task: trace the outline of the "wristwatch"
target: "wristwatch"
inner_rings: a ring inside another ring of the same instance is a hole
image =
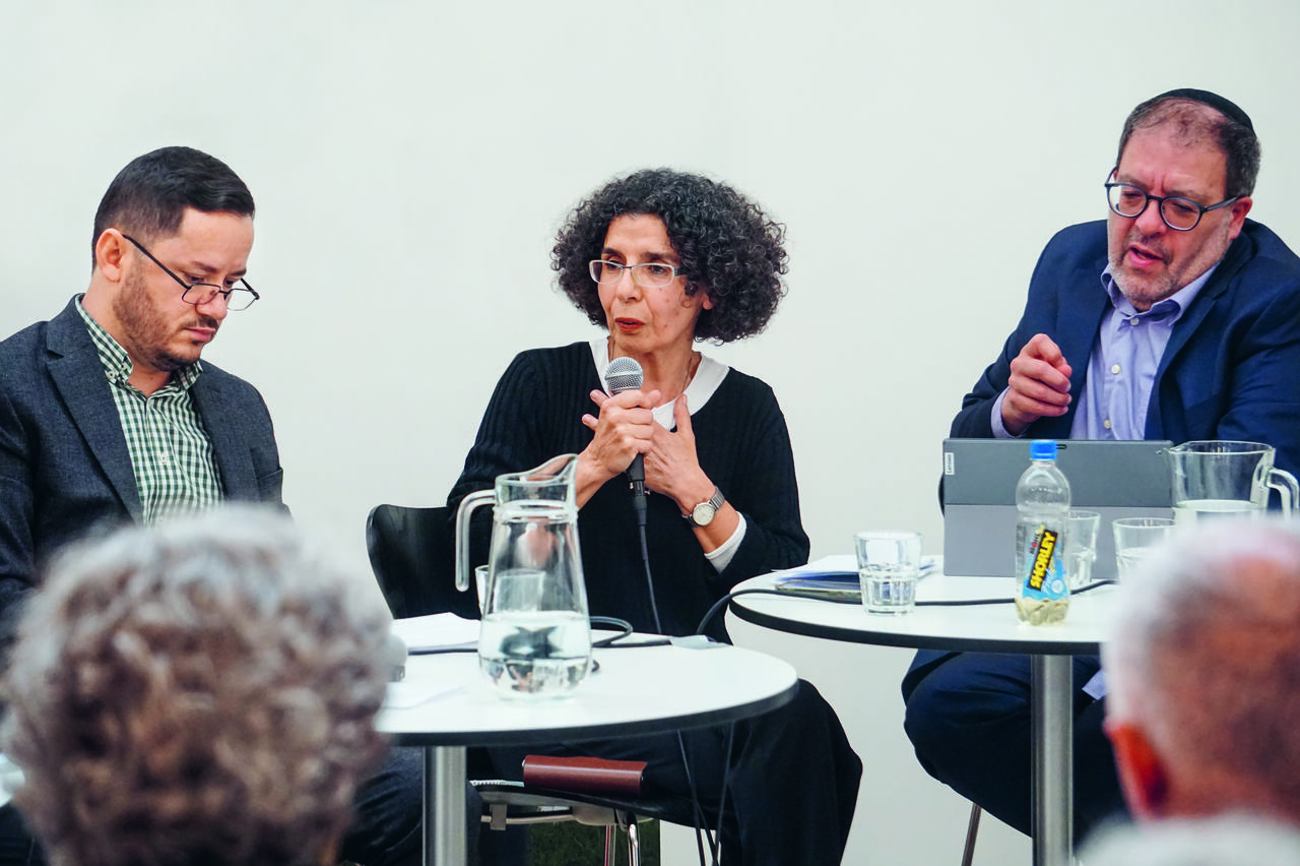
[[[704,527],[710,524],[725,501],[725,497],[716,485],[709,499],[695,505],[689,514],[682,516],[695,526]]]

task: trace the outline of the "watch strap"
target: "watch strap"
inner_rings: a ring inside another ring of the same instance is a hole
[[[698,526],[703,526],[708,525],[712,518],[726,501],[719,487],[715,486],[712,494],[708,499],[696,504],[688,513],[682,515],[682,517],[693,525]],[[704,523],[699,522],[695,518],[695,510],[704,505],[708,505],[712,509],[710,520]]]

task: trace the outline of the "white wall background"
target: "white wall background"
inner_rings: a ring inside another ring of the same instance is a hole
[[[789,226],[789,296],[765,335],[709,352],[773,385],[790,422],[813,556],[847,550],[851,532],[869,526],[919,527],[933,551],[942,546],[935,492],[939,443],[962,396],[1017,320],[1030,270],[1044,242],[1061,225],[1104,216],[1102,185],[1125,113],[1141,99],[1174,86],[1205,86],[1236,100],[1252,115],[1265,149],[1254,215],[1294,242],[1300,241],[1299,112],[1300,5],[1290,2],[880,2],[434,3],[406,0],[188,3],[0,3],[0,335],[52,315],[87,282],[92,213],[111,176],[132,157],[163,144],[191,144],[225,159],[251,186],[259,207],[250,276],[265,300],[229,321],[207,356],[261,388],[276,421],[290,507],[308,529],[337,538],[359,569],[366,568],[361,523],[375,502],[440,503],[457,474],[495,380],[517,350],[587,338],[595,331],[553,290],[547,257],[553,233],[576,200],[615,174],[657,164],[712,174],[747,192]],[[868,766],[850,862],[889,864],[956,860],[962,804],[919,772],[899,730],[901,651],[772,643],[831,692]],[[1026,862],[1028,850],[1014,834],[988,833],[980,862]]]

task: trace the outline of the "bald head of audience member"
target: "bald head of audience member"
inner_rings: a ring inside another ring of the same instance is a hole
[[[1140,824],[1126,824],[1103,829],[1090,838],[1078,861],[1089,866],[1264,866],[1280,866],[1300,864],[1300,828],[1243,814],[1231,814],[1203,819],[1178,819]]]
[[[1102,652],[1109,690],[1106,729],[1112,742],[1125,796],[1138,818],[1209,815],[1244,810],[1300,824],[1300,608],[1300,531],[1276,521],[1200,524],[1195,534],[1180,535],[1121,587],[1113,631]]]
[[[354,790],[383,754],[384,744],[372,722],[385,694],[386,672],[382,657],[390,619],[373,589],[346,574],[306,543],[285,517],[249,507],[224,509],[147,529],[129,529],[70,551],[55,562],[25,615],[3,687],[9,706],[1,745],[27,775],[14,800],[56,864],[84,866],[241,866],[330,862],[337,841],[350,821]]]

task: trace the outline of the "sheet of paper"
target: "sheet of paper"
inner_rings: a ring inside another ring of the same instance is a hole
[[[393,622],[392,632],[406,643],[409,651],[425,650],[475,644],[478,640],[480,623],[476,620],[466,619],[450,613],[400,619]]]
[[[462,690],[465,686],[457,685],[443,685],[434,683],[401,681],[388,684],[383,706],[387,709],[407,709]]]
[[[775,574],[785,576],[804,576],[838,574],[848,574],[857,575],[857,562],[855,554],[834,554],[825,556],[801,566],[776,572]]]

